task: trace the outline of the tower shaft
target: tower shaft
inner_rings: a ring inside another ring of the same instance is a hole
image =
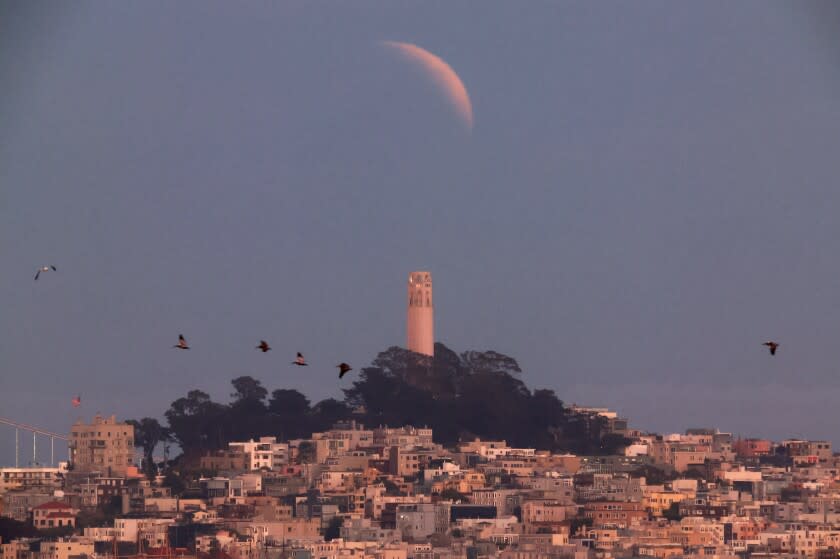
[[[434,356],[434,318],[431,273],[423,271],[416,271],[409,274],[408,284],[407,347],[410,351],[430,356]]]

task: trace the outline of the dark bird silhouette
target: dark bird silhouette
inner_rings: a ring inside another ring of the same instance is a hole
[[[49,266],[44,266],[39,268],[36,273],[34,280],[38,280],[39,277],[42,272],[47,272],[51,270],[53,271],[57,271],[56,267],[51,265]]]
[[[775,355],[776,351],[780,344],[777,343],[773,341],[769,341],[762,344],[768,347],[771,355]]]
[[[302,353],[298,352],[297,351],[296,359],[291,363],[298,366],[308,366]]]
[[[340,369],[339,374],[339,379],[340,379],[348,372],[352,370],[352,367],[350,366],[346,363],[343,362],[336,366],[336,367]]]
[[[179,334],[179,343],[171,347],[179,349],[189,350],[190,348],[187,344],[186,340],[185,340],[184,336]]]
[[[260,340],[260,344],[255,348],[260,350],[264,353],[268,351],[271,349],[267,342],[264,340]]]

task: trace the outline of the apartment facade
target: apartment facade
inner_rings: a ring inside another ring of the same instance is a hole
[[[79,421],[72,426],[70,446],[70,460],[75,472],[99,472],[107,476],[124,476],[130,468],[134,468],[134,427],[129,424],[117,422],[114,415],[107,418],[97,414],[89,425]]]

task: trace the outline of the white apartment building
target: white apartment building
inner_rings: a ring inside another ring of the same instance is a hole
[[[229,450],[242,452],[246,458],[246,467],[251,470],[256,470],[265,469],[272,470],[281,468],[289,463],[289,444],[277,442],[275,437],[262,437],[257,441],[252,440],[245,442],[229,442]]]
[[[118,541],[136,542],[140,538],[144,540],[145,545],[152,547],[162,547],[166,544],[168,527],[176,521],[172,519],[152,518],[117,518],[114,522],[114,533]]]

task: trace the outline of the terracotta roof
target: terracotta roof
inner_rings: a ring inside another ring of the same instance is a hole
[[[72,507],[64,503],[53,501],[44,503],[33,508],[33,510],[60,510],[58,509],[67,510],[72,510]]]

